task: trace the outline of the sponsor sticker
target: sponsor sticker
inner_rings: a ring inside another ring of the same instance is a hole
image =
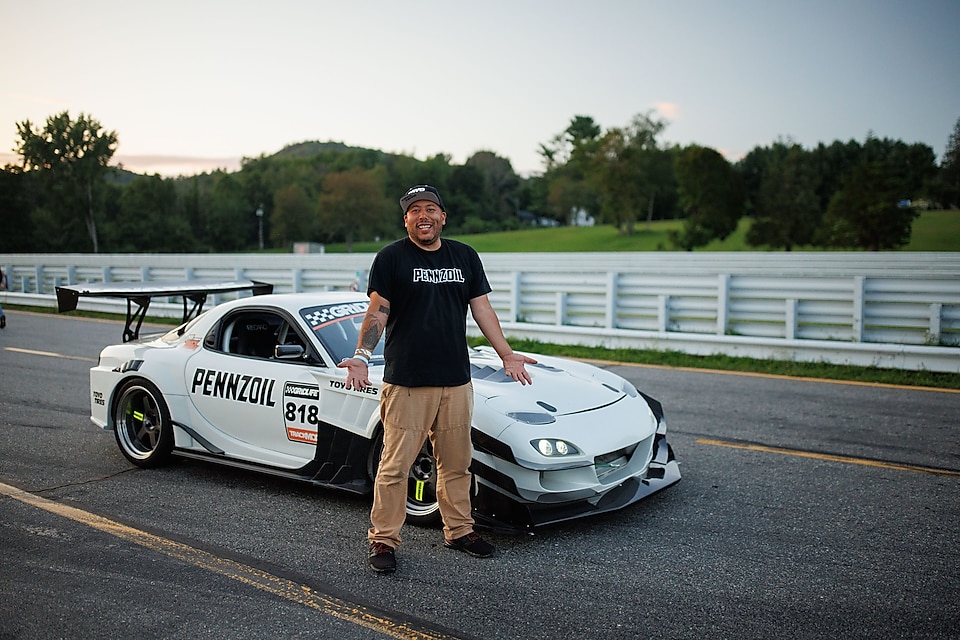
[[[302,316],[307,323],[315,330],[331,322],[339,320],[346,317],[362,315],[366,313],[369,303],[365,301],[358,301],[358,302],[335,304],[315,307],[301,311]]]
[[[194,394],[246,403],[271,407],[275,406],[274,391],[276,380],[262,377],[216,370],[198,368],[194,372],[190,393]]]
[[[287,437],[290,441],[312,444],[317,444],[319,421],[319,385],[288,381],[283,384],[283,404],[284,424]]]

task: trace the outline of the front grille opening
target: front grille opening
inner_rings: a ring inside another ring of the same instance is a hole
[[[602,481],[608,476],[622,469],[628,465],[632,456],[638,446],[638,442],[627,447],[598,456],[594,460],[595,467],[598,479]]]

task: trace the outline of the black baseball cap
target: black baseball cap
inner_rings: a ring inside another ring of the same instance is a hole
[[[400,206],[405,214],[411,204],[419,200],[424,200],[431,201],[437,204],[441,210],[445,211],[444,205],[437,189],[429,185],[420,184],[422,185],[416,185],[407,190],[400,200]]]

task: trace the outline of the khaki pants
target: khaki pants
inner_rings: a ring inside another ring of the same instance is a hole
[[[474,396],[471,382],[458,387],[406,387],[384,383],[382,387],[380,411],[384,429],[384,446],[376,479],[368,541],[383,543],[395,548],[401,544],[400,530],[405,520],[409,470],[428,436],[437,462],[437,496],[446,539],[453,539],[472,533],[474,524],[470,500],[472,451],[470,432]]]

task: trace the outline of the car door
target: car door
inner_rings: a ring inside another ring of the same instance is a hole
[[[319,388],[316,378],[310,373],[316,366],[303,357],[288,359],[277,357],[276,348],[280,344],[306,347],[308,343],[292,323],[276,310],[242,310],[226,317],[206,335],[203,349],[192,358],[185,372],[187,390],[196,412],[208,426],[228,446],[222,446],[226,456],[287,468],[297,468],[313,459],[316,445],[319,409]]]

